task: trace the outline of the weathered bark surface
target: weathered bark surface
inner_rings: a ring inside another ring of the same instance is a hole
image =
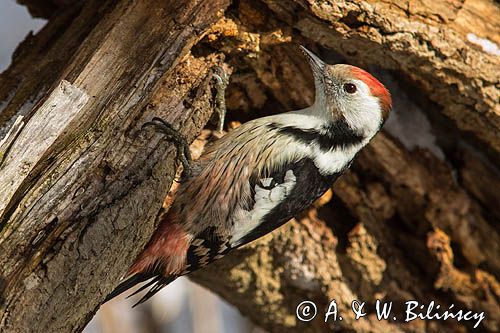
[[[500,43],[499,3],[489,0],[378,1],[262,0],[240,0],[230,7],[202,41],[194,44],[226,3],[217,1],[137,2],[90,2],[63,8],[36,37],[29,37],[18,51],[11,68],[0,77],[0,119],[0,134],[12,133],[0,148],[0,182],[8,185],[0,200],[0,251],[2,311],[1,327],[8,331],[32,330],[32,322],[37,322],[36,330],[77,331],[135,257],[153,230],[155,216],[174,174],[175,149],[150,132],[139,132],[140,125],[154,114],[173,122],[191,141],[210,115],[207,69],[217,62],[216,54],[221,51],[234,69],[227,95],[230,120],[240,120],[296,108],[312,103],[314,95],[309,68],[294,44],[304,43],[331,61],[344,61],[373,69],[392,90],[395,104],[392,122],[360,155],[352,170],[335,184],[331,202],[326,196],[315,208],[271,234],[193,275],[194,279],[223,296],[260,325],[272,332],[341,330],[367,332],[423,332],[472,331],[473,324],[453,321],[414,321],[403,325],[402,302],[413,299],[486,313],[479,330],[493,332],[500,329],[500,238],[499,234],[500,138],[500,57],[482,51],[480,47],[468,41],[468,33]],[[379,321],[372,315],[355,321],[349,307],[354,298],[373,304],[377,298],[395,302],[396,321]],[[305,298],[316,302],[320,315],[310,323],[300,323],[295,316],[295,307]],[[429,128],[413,135],[395,129],[405,119],[419,116]],[[323,309],[335,298],[344,321],[324,323]],[[24,126],[13,125],[20,115]],[[190,48],[192,55],[180,62]]]
[[[215,55],[201,59],[188,55],[190,48],[216,20],[228,3],[224,1],[162,1],[129,1],[87,2],[81,7],[70,8],[52,21],[38,36],[28,38],[20,48],[11,68],[2,74],[0,85],[2,104],[0,126],[4,134],[11,128],[1,145],[0,186],[1,190],[0,221],[0,277],[1,285],[0,326],[2,332],[60,332],[77,331],[84,326],[106,294],[110,292],[154,230],[156,216],[175,174],[175,148],[150,130],[141,130],[141,125],[153,116],[160,116],[168,120],[191,141],[201,129],[212,113],[209,69],[219,61]]]

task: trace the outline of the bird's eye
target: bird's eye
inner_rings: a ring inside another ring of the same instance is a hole
[[[357,90],[357,88],[355,84],[351,83],[345,83],[343,87],[344,91],[350,94],[354,94]]]

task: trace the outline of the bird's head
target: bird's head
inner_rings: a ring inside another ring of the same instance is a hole
[[[331,65],[327,64],[305,47],[300,46],[307,58],[312,70],[315,82],[315,103],[313,108],[319,115],[336,120],[345,120],[348,126],[361,134],[371,137],[378,131],[387,118],[392,107],[391,95],[382,83],[366,71],[354,66],[343,64]]]

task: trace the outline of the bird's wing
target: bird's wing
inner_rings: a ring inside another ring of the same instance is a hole
[[[250,177],[250,185],[253,190],[254,199],[253,204],[248,210],[241,213],[236,217],[230,242],[232,248],[238,247],[254,240],[277,228],[311,205],[317,199],[330,187],[339,174],[325,176],[320,173],[311,158],[303,158],[298,161],[276,167],[270,171],[266,178]]]
[[[200,159],[200,172],[181,185],[172,210],[184,227],[194,236],[187,253],[187,274],[221,257],[229,251],[258,238],[275,229],[306,208],[324,193],[338,176],[336,173],[325,176],[319,171],[311,155],[310,144],[296,141],[293,135],[280,134],[281,127],[273,125],[272,121],[260,119],[259,122],[247,123],[224,137],[206,150]]]

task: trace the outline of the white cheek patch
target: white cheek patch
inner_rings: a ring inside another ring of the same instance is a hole
[[[256,185],[255,188],[255,203],[252,210],[248,211],[244,210],[240,210],[234,214],[234,224],[230,243],[232,247],[240,245],[239,241],[254,229],[260,225],[263,217],[287,198],[291,193],[296,183],[296,178],[292,170],[289,170],[285,173],[284,182],[277,185],[271,189],[266,189]],[[272,183],[272,178],[267,178],[264,180],[269,180],[267,185],[261,180],[264,186],[268,186]]]
[[[367,136],[373,136],[378,130],[382,121],[382,117],[378,98],[371,96],[369,87],[363,82],[358,80],[354,80],[359,90],[358,92],[359,96],[350,99],[347,104],[345,103],[341,106],[344,110],[342,113],[350,127],[362,132]]]

